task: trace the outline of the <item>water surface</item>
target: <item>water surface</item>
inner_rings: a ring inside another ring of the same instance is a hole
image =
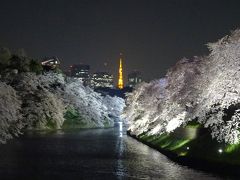
[[[110,129],[78,130],[70,131],[59,131],[52,133],[41,132],[29,133],[22,137],[11,141],[5,145],[0,145],[0,179],[29,179],[33,180],[38,179],[65,179],[69,180],[76,179],[152,179],[167,179],[186,180],[195,179],[208,180],[221,179],[211,174],[195,170],[175,163],[157,151],[145,145],[126,135],[125,131],[117,127]]]

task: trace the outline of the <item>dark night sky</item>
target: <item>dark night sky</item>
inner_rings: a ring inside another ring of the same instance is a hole
[[[116,76],[119,53],[123,52],[125,56],[124,66],[127,73],[135,69],[141,70],[145,79],[151,79],[163,76],[168,68],[174,64],[179,58],[207,54],[206,43],[215,41],[240,26],[240,1],[224,0],[124,0],[38,0],[10,0],[6,1],[1,1],[0,21],[0,45],[9,47],[15,49],[20,48],[24,48],[29,55],[37,58],[55,55],[62,59],[62,63],[65,67],[71,64],[80,62],[90,64],[92,71],[104,70],[103,62],[108,62],[110,71]]]

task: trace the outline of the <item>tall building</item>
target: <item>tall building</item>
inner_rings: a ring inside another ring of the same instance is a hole
[[[142,82],[143,81],[142,78],[141,72],[137,71],[134,71],[128,74],[128,85],[129,87],[133,87]]]
[[[85,64],[74,64],[76,65],[72,65],[70,66],[69,75],[72,77],[74,77],[79,79],[82,80],[82,81],[85,86],[90,84],[90,77],[89,73],[90,69],[90,66]]]
[[[104,88],[108,87],[106,88],[113,88],[114,84],[113,83],[113,75],[110,74],[106,72],[97,72],[93,74],[91,78],[91,86],[94,88],[104,87]]]
[[[122,57],[120,57],[119,67],[118,82],[118,86],[116,86],[120,89],[123,89],[124,85],[123,78],[123,70],[122,61]]]

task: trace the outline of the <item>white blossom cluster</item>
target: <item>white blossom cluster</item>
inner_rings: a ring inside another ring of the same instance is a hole
[[[203,57],[195,57],[191,59],[182,58],[175,66],[169,69],[165,77],[159,80],[155,80],[148,83],[144,83],[135,89],[135,91],[128,95],[126,105],[123,116],[128,122],[131,133],[138,135],[142,133],[155,134],[160,134],[173,131],[178,127],[186,124],[190,121],[196,121],[202,124],[211,130],[211,135],[219,141],[233,144],[239,142],[240,136],[239,130],[240,114],[240,30],[236,30],[229,36],[227,36],[214,43],[209,43],[210,55]]]
[[[120,98],[116,96],[112,97],[108,95],[107,95],[103,98],[103,102],[107,107],[107,111],[110,116],[111,117],[117,120],[119,120],[120,117],[122,113],[125,106],[125,102],[124,99]]]
[[[11,138],[15,135],[19,134],[21,129],[23,125],[21,122],[22,118],[21,112],[21,102],[18,95],[17,95],[15,90],[10,86],[5,83],[1,82],[0,83],[0,100],[1,98],[0,105],[0,143],[5,143],[7,139]]]
[[[20,133],[22,128],[33,129],[47,129],[51,128],[56,129],[60,129],[66,119],[64,115],[69,107],[77,111],[86,127],[92,128],[93,127],[110,127],[114,125],[114,118],[111,116],[119,117],[124,105],[124,100],[118,97],[102,96],[98,93],[94,92],[91,88],[83,86],[81,81],[76,79],[64,77],[62,74],[52,73],[48,73],[37,75],[34,73],[20,73],[22,74],[13,75],[1,78],[0,85],[0,143],[3,143],[7,140]]]
[[[98,93],[94,92],[93,89],[92,89],[88,87],[84,87],[80,82],[81,81],[72,79],[67,81],[63,97],[63,101],[67,104],[72,106],[76,108],[83,118],[85,122],[86,123],[87,123],[89,127],[104,127],[105,125],[109,126],[113,126],[114,122],[114,120],[113,119],[109,117],[108,109],[108,105],[104,104],[104,97],[103,97]],[[111,100],[114,101],[114,98],[111,97]],[[112,102],[110,103],[114,103],[116,102]]]

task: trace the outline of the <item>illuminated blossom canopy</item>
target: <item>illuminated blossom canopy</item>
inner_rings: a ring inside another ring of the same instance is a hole
[[[85,128],[110,127],[114,126],[114,120],[119,117],[125,104],[122,98],[106,96],[104,97],[90,88],[84,86],[80,80],[71,78],[67,78],[60,74],[51,72],[38,75],[35,73],[27,72],[17,74],[3,77],[0,82],[0,143],[4,143],[9,139],[19,134],[23,128],[32,129],[61,129],[65,121],[67,121],[66,114],[68,112],[77,119],[77,124],[70,127],[83,125],[81,126]]]
[[[194,57],[190,59],[183,58],[173,67],[169,69],[165,77],[159,80],[155,80],[148,83],[143,83],[135,89],[135,91],[129,94],[126,103],[127,106],[124,111],[123,116],[128,122],[131,133],[137,135],[144,133],[153,135],[172,132],[181,125],[185,125],[190,121],[194,120],[204,125],[204,127],[210,129],[212,137],[221,142],[232,143],[238,143],[240,138],[239,128],[240,118],[240,33],[240,29],[232,32],[230,36],[226,36],[215,43],[209,43],[208,45],[210,52],[209,56],[201,57]]]

